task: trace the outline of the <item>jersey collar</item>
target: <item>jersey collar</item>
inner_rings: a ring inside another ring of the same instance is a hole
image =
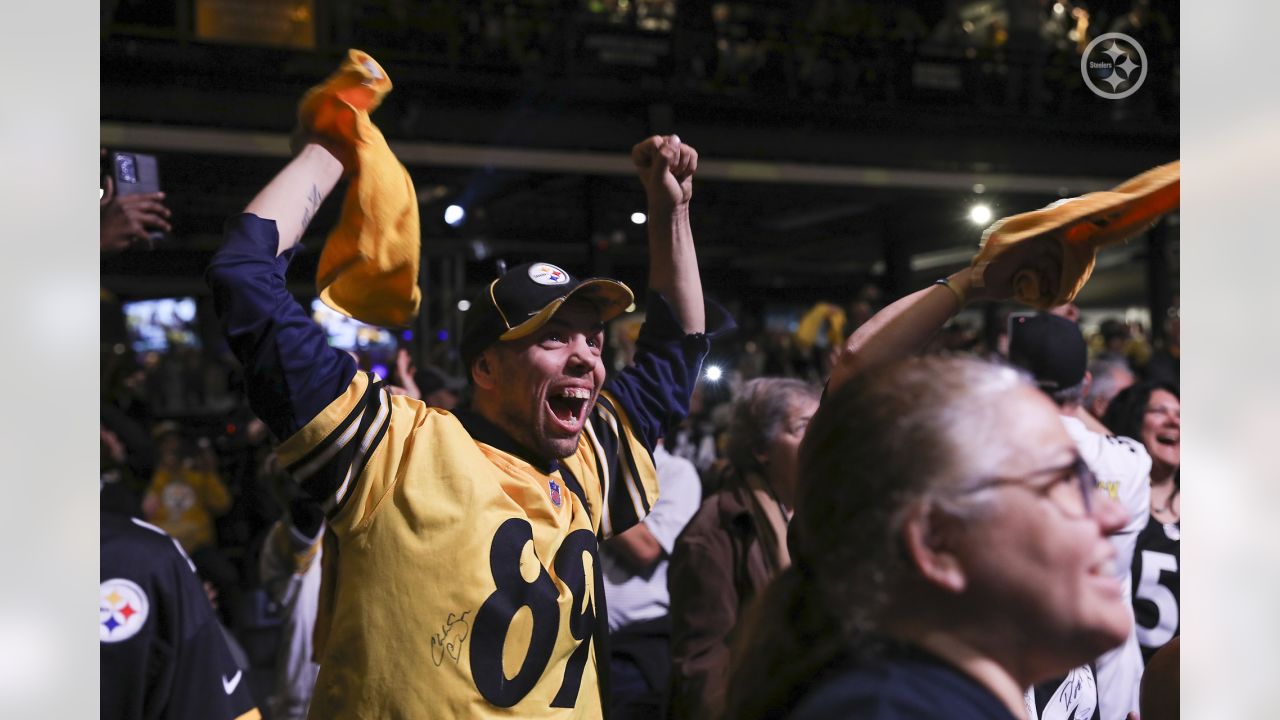
[[[503,452],[518,457],[548,475],[555,473],[560,468],[557,460],[543,458],[533,451],[517,442],[506,432],[486,418],[468,409],[457,408],[452,412],[474,440],[491,446]]]

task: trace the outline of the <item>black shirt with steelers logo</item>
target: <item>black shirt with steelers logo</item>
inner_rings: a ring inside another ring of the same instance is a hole
[[[256,720],[261,717],[250,695],[243,670],[235,664],[213,610],[192,563],[176,542],[161,530],[137,519],[109,512],[100,513],[101,530],[99,620],[100,642],[100,717],[118,719]]]

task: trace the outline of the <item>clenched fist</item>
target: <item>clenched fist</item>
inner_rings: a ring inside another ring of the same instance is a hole
[[[692,180],[697,168],[698,153],[693,147],[683,144],[677,135],[649,137],[633,147],[631,156],[646,193],[651,211],[671,211],[678,207],[687,205],[692,195]]]

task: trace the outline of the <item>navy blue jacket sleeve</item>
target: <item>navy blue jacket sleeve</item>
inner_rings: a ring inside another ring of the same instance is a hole
[[[306,424],[347,388],[357,370],[354,359],[345,353],[329,346],[324,331],[317,325],[285,288],[285,272],[297,246],[277,257],[278,233],[275,222],[245,212],[227,221],[224,243],[215,255],[205,276],[213,292],[214,307],[230,347],[242,364],[251,409],[280,440],[289,437]]]
[[[685,334],[670,306],[660,293],[650,290],[646,299],[647,315],[637,341],[637,350],[633,363],[606,381],[605,388],[619,400],[641,438],[651,452],[659,439],[688,415],[691,397],[712,339],[732,331],[736,326],[731,316],[718,304],[708,301],[706,305],[708,332]]]

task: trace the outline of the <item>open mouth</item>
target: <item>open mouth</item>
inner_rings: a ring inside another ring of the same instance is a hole
[[[566,431],[575,432],[581,427],[591,394],[590,389],[579,387],[567,387],[559,390],[548,397],[547,402],[552,415]]]
[[[1180,443],[1180,437],[1177,435],[1161,434],[1156,436],[1156,442],[1162,445],[1177,447]]]

